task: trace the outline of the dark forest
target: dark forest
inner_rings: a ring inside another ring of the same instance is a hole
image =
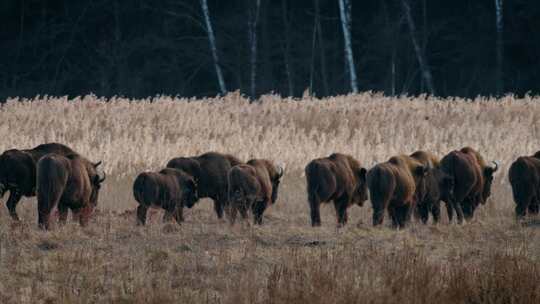
[[[101,96],[147,97],[162,94],[184,96],[212,96],[238,90],[243,94],[254,97],[271,92],[285,96],[301,96],[307,90],[316,97],[351,93],[351,74],[347,59],[339,0],[207,0],[208,16],[215,39],[215,57],[212,51],[202,0],[84,0],[80,1],[42,0],[1,0],[0,8],[2,22],[0,53],[0,100],[10,96],[61,95],[77,96],[92,93]],[[479,95],[493,96],[509,93],[520,95],[540,93],[540,2],[528,0],[459,0],[453,1],[431,0],[346,0],[354,66],[358,91],[376,91],[391,95],[426,93],[441,96],[473,97]],[[216,69],[218,65],[223,77],[223,88],[219,85]]]

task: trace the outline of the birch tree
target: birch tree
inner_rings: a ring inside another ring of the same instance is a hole
[[[344,37],[344,47],[349,76],[351,84],[351,88],[353,93],[358,93],[357,78],[352,48],[351,29],[351,9],[352,9],[350,0],[338,0],[339,2],[341,24],[342,26]]]
[[[433,84],[432,75],[423,50],[420,46],[418,40],[416,36],[416,29],[414,21],[412,17],[411,10],[409,4],[406,0],[401,0],[402,5],[408,25],[411,39],[415,52],[420,67],[421,73],[423,78],[431,95],[436,95],[435,90]]]
[[[503,0],[495,0],[496,22],[496,34],[497,32],[496,41],[496,90],[497,94],[502,94],[504,85],[503,78],[504,78],[503,71],[503,32],[504,28],[503,17]]]
[[[227,91],[221,68],[219,62],[215,38],[212,26],[208,7],[207,0],[200,0],[200,2],[204,17],[205,21],[206,30],[208,38],[213,59],[216,73],[221,94],[225,95]]]
[[[255,7],[249,9],[248,28],[248,35],[250,46],[250,94],[252,98],[255,98],[256,93],[257,67],[257,26],[259,18],[260,12],[260,0],[255,0]]]

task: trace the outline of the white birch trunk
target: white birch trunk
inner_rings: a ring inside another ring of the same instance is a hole
[[[497,34],[496,47],[496,86],[497,94],[503,94],[504,84],[503,78],[504,80],[503,70],[502,65],[503,67],[503,32],[504,28],[503,17],[503,0],[495,0],[496,18],[496,30]]]
[[[351,5],[349,0],[338,0],[339,2],[341,23],[342,25],[344,37],[344,46],[346,58],[350,79],[352,92],[356,94],[358,91],[356,70],[355,70],[353,53],[352,49],[351,34]]]
[[[433,85],[432,76],[430,69],[426,61],[425,56],[422,49],[419,44],[416,37],[416,30],[413,18],[412,17],[409,4],[408,4],[407,0],[401,0],[406,17],[412,42],[420,68],[421,72],[429,91],[430,95],[436,95],[435,90]]]
[[[250,51],[251,55],[250,60],[251,71],[250,76],[250,94],[253,99],[256,95],[256,87],[257,65],[257,26],[259,17],[260,7],[260,0],[256,0],[255,13],[250,10],[250,14],[248,24],[250,47]]]
[[[204,17],[206,26],[206,29],[209,41],[211,51],[213,59],[219,86],[220,88],[221,94],[225,95],[227,91],[225,83],[219,62],[219,58],[218,56],[214,33],[210,19],[209,11],[208,7],[207,0],[200,0],[200,2]]]

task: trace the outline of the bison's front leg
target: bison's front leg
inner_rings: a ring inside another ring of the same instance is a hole
[[[93,209],[88,203],[78,211],[79,218],[79,222],[80,226],[84,227],[88,226],[89,221],[93,211]]]
[[[148,207],[144,205],[139,205],[137,208],[137,225],[145,225],[147,216]]]
[[[267,202],[265,201],[258,201],[253,205],[252,210],[254,217],[254,223],[258,225],[262,225],[262,222],[263,214],[266,208],[267,204]]]
[[[219,220],[223,218],[224,208],[226,202],[219,198],[215,200],[214,201],[214,209]]]
[[[531,214],[535,215],[539,214],[540,209],[539,202],[537,200],[533,199],[529,205],[528,209]]]
[[[440,220],[440,202],[436,202],[431,204],[431,212],[433,217],[433,221],[434,223],[438,223]]]
[[[349,202],[349,198],[345,196],[346,197],[341,197],[341,198],[334,201],[334,205],[336,213],[337,221],[337,227],[340,228],[344,226],[347,222],[348,218],[347,213],[347,209]]]
[[[10,216],[13,220],[18,221],[20,220],[16,211],[16,207],[22,196],[22,195],[19,190],[15,189],[11,189],[13,190],[10,190],[10,194],[8,200],[7,199],[6,205],[9,211]]]
[[[183,212],[183,207],[182,205],[178,205],[174,213],[174,217],[177,223],[180,224],[184,221]]]

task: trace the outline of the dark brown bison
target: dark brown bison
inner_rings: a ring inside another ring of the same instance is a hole
[[[306,166],[305,171],[307,182],[307,189],[311,221],[312,226],[321,226],[320,211],[320,204],[333,201],[337,218],[338,227],[345,225],[347,221],[347,208],[354,204],[361,206],[368,199],[366,180],[366,169],[362,167],[358,161],[349,155],[335,153],[325,158],[314,159]]]
[[[138,175],[133,184],[133,193],[136,200],[139,204],[137,211],[137,223],[145,226],[148,208],[153,207],[159,207],[165,210],[163,220],[167,221],[174,218],[179,225],[183,220],[183,206],[191,208],[198,198],[197,193],[197,187],[193,177],[180,170],[172,168],[166,168],[158,172],[144,172]]]
[[[36,195],[36,164],[45,154],[54,153],[60,155],[76,155],[77,153],[68,147],[58,143],[46,143],[38,146],[32,149],[19,150],[15,149],[8,150],[0,155],[0,199],[7,191],[11,192],[6,203],[10,216],[15,220],[19,220],[16,210],[16,207],[22,196],[31,197]]]
[[[439,168],[439,159],[432,153],[424,151],[417,151],[410,155],[428,169],[425,176],[417,186],[416,195],[417,204],[416,205],[416,211],[418,216],[423,223],[427,223],[430,212],[435,223],[439,222],[440,218],[440,201],[448,202],[453,188],[453,179],[445,173]]]
[[[49,218],[52,210],[56,207],[58,208],[60,222],[64,223],[67,218],[68,209],[72,210],[79,218],[81,226],[85,226],[88,222],[90,216],[97,204],[99,191],[101,183],[105,180],[105,176],[100,176],[96,169],[100,163],[93,163],[82,157],[76,154],[65,156],[51,153],[42,157],[37,163],[37,176],[38,222],[40,228],[45,229],[49,229]]]
[[[274,165],[271,161],[263,159],[253,159],[244,164],[240,164],[232,167],[228,173],[229,199],[230,217],[231,223],[234,223],[237,211],[241,214],[242,218],[246,219],[248,211],[251,210],[253,214],[255,224],[262,224],[263,214],[266,208],[275,203],[277,198],[280,180],[283,175],[284,171],[282,167]]]
[[[218,218],[222,219],[224,207],[227,205],[228,195],[228,173],[231,167],[243,163],[232,155],[213,152],[209,152],[199,156],[193,157],[180,157],[172,159],[167,163],[167,167],[181,170],[193,177],[197,185],[198,198],[211,198],[214,202],[214,208]]]
[[[410,219],[411,212],[415,209],[417,196],[416,191],[418,186],[422,181],[428,169],[415,159],[406,155],[401,155],[390,158],[387,162],[378,164],[367,172],[367,182],[370,193],[373,211],[373,226],[382,224],[384,217],[384,211],[387,210],[392,222],[393,227],[400,228],[404,227]]]
[[[516,205],[515,210],[516,216],[520,218],[526,215],[528,212],[532,214],[538,214],[540,205],[540,151],[531,157],[526,156],[520,157],[510,165],[508,177],[512,188],[513,197]]]
[[[493,174],[498,170],[498,165],[495,161],[493,167],[488,166],[480,154],[468,146],[458,151],[452,151],[441,160],[440,165],[441,170],[449,176],[453,181],[451,185],[453,189],[449,198],[450,202],[447,206],[449,220],[452,221],[453,215],[453,211],[456,211],[458,222],[462,224],[463,218],[470,219],[474,216],[474,212],[480,204],[485,204],[491,193],[491,187],[493,179]]]

